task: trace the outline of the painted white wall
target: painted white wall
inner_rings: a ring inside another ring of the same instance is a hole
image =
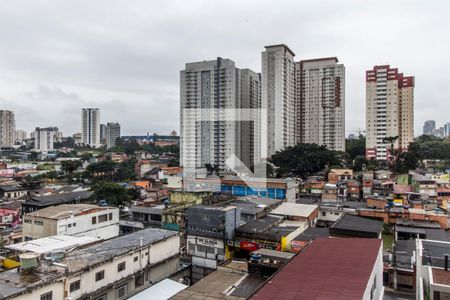
[[[179,253],[180,245],[180,237],[176,235],[160,242],[128,253],[89,270],[76,274],[72,274],[67,277],[68,281],[66,287],[69,291],[70,283],[80,280],[80,289],[69,294],[72,300],[78,299],[83,295],[94,293],[100,289],[123,278],[127,278],[136,273],[140,270],[151,265],[163,262],[169,258]],[[64,281],[66,278],[62,277],[58,282],[51,283],[29,293],[13,298],[15,300],[32,300],[39,299],[42,294],[53,291],[53,299],[60,300],[64,299]],[[166,277],[176,270],[177,260],[166,261],[168,268],[163,267],[152,268],[150,272],[150,280],[158,281]],[[95,282],[95,274],[104,269],[105,275],[103,280]],[[115,288],[106,290],[109,299],[115,299]],[[125,270],[118,272],[118,264],[125,261]],[[133,293],[134,285],[128,281],[128,294]],[[136,256],[138,261],[133,261]],[[153,272],[154,268],[157,273]]]
[[[34,239],[57,235],[88,236],[103,239],[107,239],[115,237],[119,235],[119,208],[109,208],[83,215],[73,216],[69,218],[59,220],[33,216],[25,215],[23,223],[23,237],[30,237]],[[99,215],[108,215],[107,221],[103,222],[99,222]],[[96,224],[92,224],[92,219],[94,216],[97,220]],[[112,219],[109,221],[109,214],[112,213]]]
[[[379,300],[383,299],[384,294],[383,277],[383,262],[382,249],[382,245],[381,245],[372,271],[367,284],[365,292],[363,298],[365,300],[379,299]],[[373,297],[371,297],[371,292],[372,288],[374,288]],[[375,284],[375,289],[374,286]]]

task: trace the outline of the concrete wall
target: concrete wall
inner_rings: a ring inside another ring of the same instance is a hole
[[[85,236],[95,237],[101,239],[108,239],[119,235],[119,212],[118,208],[112,208],[110,209],[98,211],[88,214],[76,216],[60,220],[46,218],[26,215],[24,218],[23,227],[23,234],[24,238],[29,237],[36,239],[54,235],[62,235]],[[108,214],[107,222],[99,222],[98,216]],[[96,224],[92,224],[92,218],[96,216]],[[112,213],[112,219],[109,221],[109,213]],[[42,222],[43,225],[38,225],[35,221]],[[31,220],[33,223],[26,223],[26,220]]]
[[[383,299],[384,292],[383,279],[383,264],[382,249],[381,245],[372,271],[372,272],[368,281],[366,289],[363,298],[365,300],[379,299],[379,300]]]

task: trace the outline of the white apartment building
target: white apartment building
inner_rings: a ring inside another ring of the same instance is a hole
[[[252,119],[255,121],[244,121],[240,122],[240,133],[241,161],[249,168],[255,164],[260,162],[262,153],[261,152],[261,138],[262,126],[261,113],[256,110],[257,109],[261,108],[261,74],[248,69],[240,69],[240,96],[241,108],[246,109],[253,109],[255,110],[252,114]]]
[[[15,140],[15,123],[14,112],[6,110],[0,110],[0,146],[10,146],[14,144]]]
[[[121,135],[121,131],[120,124],[118,123],[107,123],[105,131],[105,136],[107,149],[109,149],[116,146],[117,137],[118,139]]]
[[[304,60],[296,62],[296,89],[295,93],[296,97],[296,143],[313,143],[326,146],[329,150],[345,151],[345,68],[343,64],[338,64],[338,59],[335,57],[323,58]]]
[[[375,66],[372,70],[366,71],[366,159],[389,160],[390,158],[389,152],[390,144],[385,138],[397,137],[394,143],[394,149],[405,151],[414,137],[414,76],[405,76],[401,73],[399,73],[397,68],[392,68],[388,65]]]
[[[100,147],[100,110],[97,108],[82,108],[82,117],[81,121],[82,127],[81,133],[82,135],[82,142],[84,145],[88,145],[92,147]]]
[[[21,129],[15,131],[15,141],[19,143],[22,143],[26,138],[27,140],[27,132],[23,130],[19,130]]]
[[[267,109],[268,121],[268,155],[271,156],[277,151],[295,144],[295,103],[294,99],[295,87],[295,68],[294,59],[295,53],[285,45],[282,44],[278,45],[266,46],[264,52],[262,52],[262,108]]]
[[[176,273],[179,263],[180,238],[177,232],[153,228],[148,228],[89,246],[65,252],[62,258],[51,260],[37,254],[26,254],[19,256],[24,263],[20,271],[16,269],[0,272],[0,295],[6,299],[22,300],[87,299],[103,300],[126,299],[156,283]]]
[[[242,108],[241,93],[245,95],[246,106],[257,105],[259,85],[258,75],[250,70],[244,70],[241,78],[241,72],[230,59],[223,59],[219,57],[215,60],[187,63],[184,70],[180,72],[181,128],[180,144],[181,148],[180,159],[182,166],[191,169],[204,168],[206,163],[216,167],[220,170],[230,170],[225,161],[234,154],[242,160],[242,148],[249,152],[253,146],[244,144],[250,142],[241,138],[242,122],[230,121],[217,121],[224,118],[226,109],[232,110]],[[234,119],[238,120],[239,112],[233,112]],[[249,153],[244,159],[248,161],[252,157]],[[215,111],[209,115],[206,110]],[[243,130],[247,133],[252,127]]]
[[[104,240],[119,236],[119,209],[112,207],[100,207],[96,205],[84,204],[65,204],[63,205],[53,206],[41,209],[24,215],[23,220],[23,226],[22,233],[24,241],[57,235],[84,236],[93,237]]]
[[[46,152],[50,150],[54,150],[54,142],[58,141],[57,140],[58,127],[48,127],[44,128],[36,127],[34,134],[35,150],[38,151],[42,152]]]

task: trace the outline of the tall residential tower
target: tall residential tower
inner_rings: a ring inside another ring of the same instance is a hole
[[[394,140],[393,148],[402,151],[407,149],[409,143],[413,141],[414,133],[414,76],[405,76],[401,73],[399,73],[397,68],[392,68],[388,65],[375,66],[372,70],[366,71],[366,158],[370,159],[374,158],[378,160],[386,160],[390,159],[390,138]]]
[[[110,122],[106,124],[105,135],[106,145],[107,149],[109,149],[116,146],[116,142],[117,140],[121,135],[121,131],[120,124],[118,123],[114,123]]]
[[[433,135],[435,130],[436,130],[436,124],[435,120],[428,120],[424,122],[423,129],[423,134],[426,135]]]
[[[264,52],[262,52],[262,108],[267,109],[268,122],[267,126],[268,134],[268,155],[271,156],[277,151],[295,144],[295,102],[294,104],[295,80],[294,59],[295,53],[283,44],[278,45],[266,46]]]
[[[335,56],[328,58],[323,58],[304,60],[296,62],[296,87],[295,92],[296,114],[296,143],[314,143],[320,145],[325,145],[329,150],[345,151],[345,69],[343,64],[338,64],[338,60]]]
[[[253,125],[239,121],[239,115],[237,111],[232,112],[233,117],[236,121],[229,120],[223,121],[218,120],[224,117],[224,112],[227,108],[231,111],[242,108],[252,108],[260,104],[260,84],[259,75],[249,70],[241,70],[237,68],[232,60],[228,59],[217,58],[216,60],[188,63],[180,74],[181,126],[180,147],[181,145],[180,161],[183,166],[193,168],[202,168],[206,165],[216,166],[220,170],[230,170],[225,161],[234,154],[250,168],[247,164],[254,156],[249,153],[253,148],[250,130],[254,129]]]
[[[15,141],[15,121],[14,114],[12,111],[4,110],[0,110],[0,146],[9,146],[14,145]]]
[[[82,108],[82,120],[81,118],[82,125],[82,142],[84,145],[88,145],[92,147],[100,147],[100,110],[97,108]]]

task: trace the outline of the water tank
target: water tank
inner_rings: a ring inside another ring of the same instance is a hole
[[[19,256],[21,264],[21,269],[23,270],[27,270],[37,268],[39,265],[39,255],[35,253],[24,253]]]

